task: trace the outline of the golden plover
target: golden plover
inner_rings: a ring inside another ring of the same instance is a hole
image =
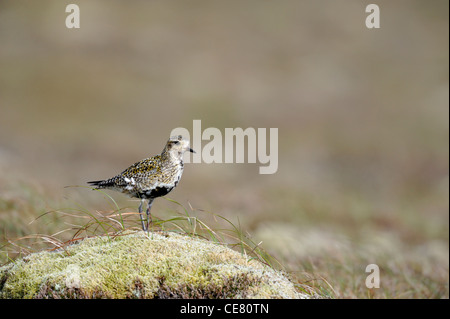
[[[179,182],[183,172],[184,164],[182,159],[184,152],[189,151],[195,153],[195,151],[190,147],[189,142],[180,135],[170,137],[165,146],[161,154],[139,161],[126,169],[121,173],[109,179],[87,182],[98,189],[109,189],[119,191],[129,196],[141,199],[139,210],[143,230],[148,231],[149,224],[151,221],[151,216],[150,212],[154,199],[165,195],[175,188]],[[142,209],[143,204],[145,200],[148,200],[146,213],[147,217],[144,221]]]

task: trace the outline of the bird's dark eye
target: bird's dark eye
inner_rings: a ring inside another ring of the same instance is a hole
[[[177,141],[174,141],[174,144],[179,144],[181,142]]]

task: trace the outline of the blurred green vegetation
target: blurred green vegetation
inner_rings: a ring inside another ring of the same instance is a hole
[[[219,214],[237,223],[296,274],[300,282],[329,283],[338,298],[448,298],[449,221],[448,172],[449,155],[448,94],[448,1],[377,1],[381,11],[381,29],[369,30],[364,26],[366,1],[231,1],[147,2],[77,1],[81,11],[81,28],[77,30],[65,28],[65,3],[54,0],[35,1],[9,0],[0,3],[0,238],[13,238],[33,233],[52,234],[65,227],[61,218],[51,214],[30,224],[41,213],[79,204],[94,211],[111,209],[98,194],[64,186],[84,185],[86,181],[112,176],[138,160],[160,152],[171,130],[179,126],[192,130],[192,119],[202,119],[202,127],[279,127],[279,171],[274,175],[258,175],[258,164],[187,164],[180,186],[169,195],[180,203]],[[364,286],[365,267],[372,262],[381,267],[381,288],[371,291]],[[121,207],[138,207],[138,203],[118,193],[110,193]],[[156,200],[153,209],[162,217],[173,209],[165,200]]]

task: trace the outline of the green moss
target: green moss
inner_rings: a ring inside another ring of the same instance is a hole
[[[172,233],[153,233],[148,235],[143,232],[129,233],[111,238],[103,237],[88,238],[57,251],[44,251],[32,254],[0,268],[0,298],[7,298],[306,298],[309,296],[296,291],[293,284],[281,273],[224,246],[204,240]]]

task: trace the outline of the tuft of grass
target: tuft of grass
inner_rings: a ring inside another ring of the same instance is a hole
[[[127,207],[120,207],[114,199],[104,191],[89,187],[81,186],[80,187],[100,192],[107,201],[112,210],[107,211],[93,211],[76,202],[73,207],[68,207],[43,213],[31,222],[35,223],[50,215],[57,215],[56,221],[63,221],[64,228],[50,235],[39,233],[21,236],[14,239],[7,239],[0,249],[4,254],[8,262],[14,262],[16,258],[25,256],[38,251],[60,251],[70,256],[70,245],[88,238],[97,238],[102,237],[109,241],[125,233],[141,231],[139,213]],[[189,209],[173,199],[162,197],[167,201],[176,205],[177,209],[170,210],[170,216],[161,219],[158,215],[152,214],[152,222],[149,235],[152,238],[154,234],[175,233],[193,238],[203,239],[216,244],[230,248],[238,252],[249,262],[256,261],[287,275],[283,265],[261,247],[261,242],[255,243],[249,234],[242,229],[240,222],[234,223],[230,220],[218,214],[200,209],[194,209],[189,202]],[[313,296],[323,296],[320,291],[304,283],[295,285],[298,292]],[[194,215],[204,214],[225,225],[219,228],[211,226],[198,217]],[[294,283],[296,278],[291,278]]]
[[[280,272],[253,260],[249,260],[243,255],[223,245],[219,245],[203,239],[170,232],[163,233],[159,232],[149,234],[142,231],[127,231],[109,238],[102,236],[86,238],[75,245],[68,245],[65,251],[59,250],[52,252],[44,251],[26,256],[15,263],[0,267],[0,298],[165,298],[308,298],[311,296],[297,291],[293,283]]]

